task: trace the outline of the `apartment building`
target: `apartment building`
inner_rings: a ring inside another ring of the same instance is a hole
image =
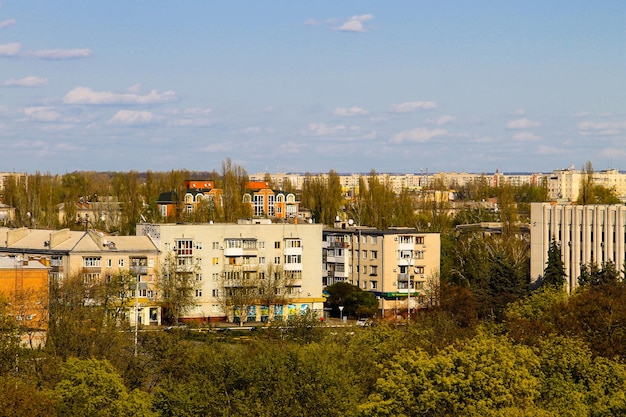
[[[195,277],[195,305],[183,315],[185,321],[212,322],[226,320],[232,322],[262,322],[285,318],[290,315],[311,311],[321,316],[323,312],[321,249],[322,235],[322,225],[312,224],[272,223],[266,219],[241,220],[238,224],[215,223],[203,224],[137,224],[137,234],[151,237],[162,254],[162,262],[169,260],[180,268],[193,273]]]
[[[265,217],[265,218],[290,219],[297,222],[299,215],[299,203],[293,193],[287,193],[271,189],[268,182],[262,181],[251,181],[246,184],[246,192],[243,196],[243,201],[250,205],[254,217],[260,218]]]
[[[69,277],[81,276],[85,283],[97,283],[113,279],[121,274],[129,274],[136,277],[136,288],[132,290],[133,302],[128,304],[128,313],[131,324],[135,323],[135,316],[144,325],[161,325],[161,313],[157,295],[157,282],[159,250],[148,236],[109,236],[93,230],[80,231],[32,229],[22,228],[16,229],[0,228],[0,254],[11,257],[18,262],[37,261],[48,267],[47,273],[50,280],[62,281]]]
[[[542,277],[547,261],[550,244],[553,239],[560,245],[562,257],[567,275],[567,289],[571,291],[577,287],[582,266],[592,263],[601,264],[608,261],[614,262],[619,271],[622,267],[626,258],[626,205],[577,205],[566,203],[561,204],[551,203],[531,203],[531,282],[535,282]]]
[[[577,200],[579,196],[582,181],[586,174],[582,170],[578,170],[571,166],[568,169],[556,170],[548,177],[548,186],[549,198],[554,201],[573,202]],[[593,183],[616,191],[617,195],[622,201],[626,201],[626,174],[622,173],[615,169],[611,169],[593,172]]]
[[[223,190],[215,188],[215,181],[207,180],[185,180],[185,194],[180,197],[176,191],[161,192],[157,200],[157,208],[162,218],[167,219],[171,219],[175,218],[179,210],[188,215],[194,213],[199,205],[205,202],[210,206],[220,207],[223,205],[222,198]]]
[[[374,292],[379,300],[379,307],[383,316],[393,316],[402,310],[406,311],[408,305],[412,309],[427,305],[432,302],[438,290],[440,265],[440,235],[436,233],[424,233],[413,229],[403,228],[383,230],[353,226],[351,223],[337,222],[333,228],[326,228],[323,232],[323,260],[322,283],[326,286],[339,282],[348,282],[364,290]]]

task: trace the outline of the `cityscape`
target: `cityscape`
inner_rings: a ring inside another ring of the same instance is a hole
[[[109,2],[5,0],[0,3],[0,399],[1,416],[355,416],[626,416],[626,127],[624,28],[626,2],[599,2],[379,2],[348,0],[344,2]]]

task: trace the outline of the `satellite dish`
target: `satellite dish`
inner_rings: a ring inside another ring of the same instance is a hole
[[[351,227],[354,223],[354,220],[353,219],[349,219],[348,222],[348,223]]]

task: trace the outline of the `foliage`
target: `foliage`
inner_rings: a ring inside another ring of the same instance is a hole
[[[612,261],[605,262],[599,267],[597,263],[593,262],[582,266],[580,275],[578,278],[579,285],[582,287],[591,286],[597,286],[617,283],[620,279],[620,273]]]
[[[326,291],[329,295],[325,303],[327,307],[331,309],[331,315],[334,317],[340,317],[341,315],[349,317],[371,317],[378,311],[378,301],[372,292],[365,291],[356,286],[346,282],[339,282],[326,287]],[[340,313],[339,306],[344,306],[343,313]]]
[[[197,284],[195,274],[197,269],[196,265],[192,264],[179,265],[177,258],[173,253],[167,253],[163,261],[157,283],[160,301],[163,308],[162,319],[164,323],[174,324],[178,322],[185,312],[195,304],[195,292]]]
[[[339,176],[335,171],[331,170],[325,178],[318,176],[314,177],[309,174],[307,174],[304,180],[301,193],[301,202],[303,206],[311,210],[312,215],[316,222],[327,225],[332,226],[336,217],[340,212],[344,204],[344,200]]]
[[[562,259],[560,245],[553,239],[548,250],[548,259],[541,283],[542,286],[558,288],[562,288],[565,284],[567,275],[566,275],[564,263]]]
[[[108,362],[103,360],[89,359],[83,360],[71,358],[61,366],[61,374],[62,378],[56,386],[54,391],[57,398],[57,404],[59,415],[112,416],[151,416],[156,415],[150,411],[151,405],[147,395],[138,391],[128,393],[120,376]]]

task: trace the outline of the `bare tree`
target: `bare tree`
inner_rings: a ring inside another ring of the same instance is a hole
[[[198,270],[198,266],[187,260],[177,257],[174,253],[170,252],[165,256],[157,282],[157,286],[159,293],[159,297],[163,310],[162,314],[165,322],[170,322],[177,323],[180,319],[195,303],[194,298],[197,285],[195,275]]]

